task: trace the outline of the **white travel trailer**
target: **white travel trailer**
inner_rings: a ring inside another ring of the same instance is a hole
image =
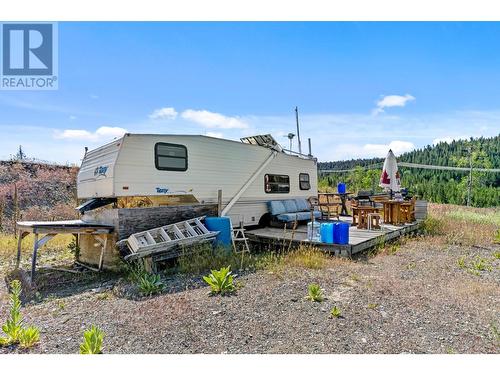
[[[243,138],[242,142],[197,135],[126,134],[121,138],[85,154],[77,179],[78,199],[102,198],[107,201],[123,197],[148,197],[160,204],[181,204],[189,198],[200,203],[217,203],[219,190],[222,190],[222,214],[230,216],[234,223],[242,222],[246,225],[256,225],[265,221],[267,210],[266,201],[317,196],[317,160],[310,155],[304,155],[283,150],[270,135],[266,135]]]

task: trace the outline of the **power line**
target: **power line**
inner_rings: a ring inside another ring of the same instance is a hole
[[[461,172],[470,172],[470,167],[458,167],[446,166],[430,165],[413,163],[403,162],[398,162],[398,166],[412,168],[426,169],[437,170],[445,170]],[[354,171],[357,169],[345,169],[341,170],[337,169],[319,169],[319,172],[324,174],[333,173],[345,173]],[[490,173],[500,173],[500,169],[492,169],[478,168],[474,168],[474,172],[475,171]],[[379,167],[384,163],[379,163],[366,166],[362,166],[363,169],[374,169]]]

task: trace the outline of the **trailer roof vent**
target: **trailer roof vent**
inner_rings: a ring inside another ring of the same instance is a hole
[[[275,150],[279,152],[283,152],[282,148],[270,134],[266,134],[264,135],[257,135],[241,138],[240,139],[242,143],[257,145]]]

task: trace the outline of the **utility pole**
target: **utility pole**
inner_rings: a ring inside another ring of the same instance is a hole
[[[301,142],[300,138],[299,121],[298,112],[298,108],[297,105],[295,109],[296,115],[296,124],[297,130],[298,148],[299,154],[301,154]]]
[[[469,154],[469,175],[468,184],[467,201],[467,205],[469,208],[471,201],[471,197],[472,177],[472,173],[473,169],[472,162],[472,146],[470,146],[468,150]]]

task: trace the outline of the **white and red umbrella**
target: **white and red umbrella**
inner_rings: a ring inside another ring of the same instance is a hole
[[[389,191],[395,192],[399,192],[401,189],[400,175],[399,175],[397,163],[396,158],[392,150],[389,150],[388,154],[384,162],[383,169],[380,180],[379,186]]]

